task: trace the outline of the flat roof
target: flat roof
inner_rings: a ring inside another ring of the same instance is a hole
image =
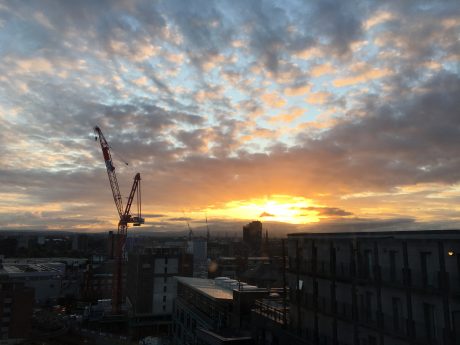
[[[17,275],[22,274],[24,275],[42,273],[52,274],[55,275],[60,274],[59,270],[53,267],[47,265],[41,264],[12,264],[8,263],[3,265],[3,269],[2,270],[4,273]]]
[[[288,237],[300,237],[323,238],[331,237],[338,238],[358,238],[356,237],[365,238],[405,238],[403,237],[419,238],[423,239],[428,237],[433,238],[456,238],[460,239],[460,230],[453,229],[451,230],[411,230],[377,231],[347,231],[339,232],[341,231],[333,232],[306,232],[292,233],[288,234]]]
[[[219,330],[220,334],[213,332],[213,331],[202,328],[198,328],[198,331],[202,332],[212,337],[213,338],[223,341],[231,341],[246,340],[250,340],[253,338],[249,335],[244,333],[248,333],[240,330],[241,329],[225,329]]]
[[[189,277],[182,277],[176,276],[177,281],[192,288],[193,289],[213,299],[228,300],[233,300],[233,291],[227,288],[217,285],[214,280],[210,279],[195,278]]]

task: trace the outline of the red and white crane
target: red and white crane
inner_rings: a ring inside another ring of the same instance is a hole
[[[123,202],[115,172],[115,167],[112,160],[109,146],[100,128],[97,125],[94,129],[96,135],[95,140],[99,140],[101,147],[114,200],[119,216],[118,229],[114,247],[114,257],[115,261],[113,278],[112,283],[112,313],[116,315],[120,314],[121,310],[123,286],[123,278],[122,273],[123,263],[125,259],[124,254],[124,247],[127,234],[128,224],[133,224],[133,226],[139,226],[145,222],[141,215],[141,207],[140,172],[135,175],[134,180],[125,209],[123,206]],[[137,198],[137,216],[132,216],[130,212],[135,195]]]

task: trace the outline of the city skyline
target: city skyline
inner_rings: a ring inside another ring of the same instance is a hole
[[[373,2],[369,1],[321,1],[311,2],[237,1],[212,3],[207,1],[90,1],[68,2],[0,2],[0,141],[2,164],[0,168],[0,229],[112,230],[118,221],[98,143],[94,142],[93,126],[99,125],[110,143],[123,196],[127,196],[135,173],[141,172],[145,230],[185,229],[185,222],[204,227],[206,216],[214,225],[258,219],[272,226],[298,230],[350,224],[351,228],[452,228],[460,225],[460,97],[460,42],[460,9],[456,1]],[[126,167],[117,156],[130,163]]]

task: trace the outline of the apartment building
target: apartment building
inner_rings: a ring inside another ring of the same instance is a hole
[[[288,235],[290,306],[290,328],[299,336],[313,344],[358,345],[385,345],[460,344],[460,230],[440,231],[349,232],[345,233],[305,233]]]
[[[130,315],[130,326],[133,331],[133,336],[158,335],[166,335],[171,332],[173,301],[176,291],[176,282],[173,277],[177,275],[192,275],[193,269],[192,257],[184,252],[181,248],[148,248],[142,253],[129,253],[127,267],[127,302]]]

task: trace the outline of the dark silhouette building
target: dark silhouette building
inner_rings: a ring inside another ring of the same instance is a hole
[[[460,231],[456,230],[434,231],[351,232],[347,233],[314,233],[292,234],[288,236],[290,304],[290,329],[303,339],[314,344],[350,344],[387,345],[438,344],[451,345],[460,343]]]
[[[254,221],[244,226],[243,227],[243,243],[248,251],[248,256],[260,256],[262,244],[262,223],[259,221]]]
[[[24,283],[11,281],[8,277],[0,275],[0,318],[1,322],[0,333],[0,344],[3,340],[7,343],[17,341],[27,338],[31,329],[32,316],[34,304],[34,288],[24,287]]]

